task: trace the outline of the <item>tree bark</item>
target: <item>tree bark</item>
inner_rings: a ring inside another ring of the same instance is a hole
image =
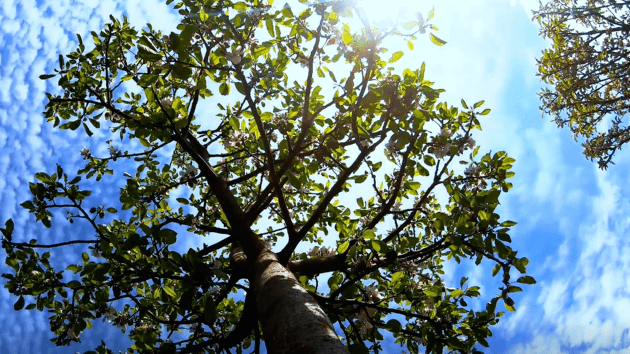
[[[252,287],[251,291],[255,291],[258,315],[268,353],[275,354],[349,354],[348,350],[341,342],[327,316],[315,300],[301,285],[291,272],[281,265],[274,253],[264,250],[253,264]]]

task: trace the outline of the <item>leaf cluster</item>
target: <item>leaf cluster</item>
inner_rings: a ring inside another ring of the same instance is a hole
[[[590,0],[583,2],[559,0],[554,0],[540,5],[533,18],[540,26],[540,36],[552,40],[553,45],[543,51],[541,58],[537,60],[540,78],[551,88],[543,88],[540,94],[543,114],[550,114],[559,128],[568,127],[576,139],[583,136],[586,140],[583,144],[585,156],[591,160],[597,159],[600,168],[606,169],[617,151],[630,139],[630,128],[623,121],[623,117],[628,113],[630,92],[628,88],[629,73],[628,50],[630,27],[630,13],[627,1]],[[603,121],[607,123],[605,129],[602,125]]]

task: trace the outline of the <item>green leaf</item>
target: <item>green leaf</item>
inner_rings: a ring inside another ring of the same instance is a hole
[[[501,268],[501,265],[500,264],[496,264],[493,269],[492,274],[494,276],[496,276]]]
[[[512,286],[508,287],[508,293],[512,293],[521,292],[523,291],[523,289],[517,286]]]
[[[505,221],[500,224],[500,226],[505,227],[509,227],[514,226],[518,223],[509,220],[507,221]]]
[[[82,267],[78,265],[70,265],[65,269],[71,271],[75,274],[82,270]]]
[[[172,288],[168,286],[164,286],[163,289],[163,291],[173,299],[175,300],[177,298],[177,294],[176,293]]]
[[[179,40],[175,49],[176,53],[177,53],[181,56],[187,56],[188,48],[191,42],[192,37],[196,31],[196,27],[192,25],[184,25],[184,29],[182,31],[178,36]]]
[[[380,253],[381,249],[381,243],[383,242],[375,239],[374,238],[371,242],[372,248],[376,251]]]
[[[237,2],[232,5],[235,10],[240,12],[243,11],[247,10],[249,7],[246,3],[242,2]]]
[[[463,350],[466,349],[466,345],[460,341],[460,340],[455,337],[450,337],[452,338],[447,339],[447,343],[450,348]]]
[[[150,73],[152,74],[147,74],[141,75],[139,80],[138,81],[138,85],[144,88],[148,87],[157,81],[158,77],[159,77],[157,73]]]
[[[433,43],[439,46],[442,46],[448,42],[444,41],[436,36],[432,33],[430,33],[430,38]]]
[[[285,174],[286,177],[287,175],[290,184],[295,188],[299,190],[301,187],[301,182],[291,171],[287,171]]]
[[[340,254],[344,253],[347,249],[348,249],[350,241],[346,241],[339,245],[336,251]]]
[[[39,79],[44,80],[46,80],[56,76],[56,74],[43,74],[45,75],[41,75],[40,74]]]
[[[371,229],[366,229],[368,230],[364,230],[362,235],[364,239],[372,239],[376,237],[375,232]]]
[[[5,229],[6,231],[9,235],[13,233],[14,227],[14,221],[13,223],[12,219],[8,219],[5,223]]]
[[[404,276],[404,272],[400,271],[395,273],[392,275],[392,283],[398,281],[398,280],[403,278]]]
[[[20,296],[19,298],[14,305],[14,310],[17,310],[15,311],[21,310],[24,306],[25,301],[23,296]]]
[[[159,238],[165,243],[169,245],[171,245],[175,243],[177,238],[177,234],[178,233],[173,230],[169,229],[162,229],[159,234]]]
[[[271,37],[275,37],[273,23],[271,19],[269,18],[267,18],[265,22],[265,23],[267,30]]]
[[[224,82],[220,85],[219,90],[220,94],[225,96],[226,94],[227,96],[230,92],[230,85]]]
[[[514,301],[510,298],[509,297],[504,299],[504,306],[508,311],[513,312],[515,311],[514,305]]]
[[[439,294],[438,290],[433,286],[432,286],[428,288],[423,290],[423,293],[430,297],[437,297]]]
[[[458,297],[463,295],[464,291],[460,289],[455,289],[457,290],[453,290],[450,294],[451,297]]]
[[[92,136],[93,134],[93,133],[89,128],[87,125],[88,124],[83,123],[84,130],[85,130],[88,136]]]
[[[386,323],[385,328],[391,332],[395,334],[399,333],[402,329],[402,327],[399,321],[395,319],[391,319]]]
[[[180,64],[182,63],[178,63],[174,65],[173,70],[173,75],[174,77],[185,81],[189,79],[192,75],[192,70],[188,65]]]
[[[482,115],[486,115],[490,113],[491,111],[491,109],[485,109],[480,113],[478,114]]]
[[[354,179],[357,184],[359,184],[363,182],[367,179],[368,175],[366,174],[362,175],[360,175],[355,177]]]
[[[39,172],[35,174],[35,178],[42,182],[47,183],[52,182],[52,181],[51,177],[47,174],[42,172]]]
[[[228,121],[228,123],[233,130],[238,131],[240,127],[240,124],[238,118],[234,116],[231,116]]]
[[[369,349],[366,346],[366,345],[360,342],[359,342],[350,346],[350,353],[353,354],[367,354],[369,353]]]
[[[322,67],[317,67],[317,72],[318,76],[324,78],[325,76],[325,75],[322,69],[320,68]]]
[[[419,182],[413,181],[409,181],[408,184],[409,188],[415,191],[419,189],[421,187],[421,183]]]
[[[162,55],[158,53],[152,51],[151,49],[146,46],[139,44],[138,45],[138,57],[147,61],[152,62],[156,62],[161,60],[162,59]]]
[[[521,276],[517,281],[518,283],[527,284],[536,284],[536,282],[534,278],[530,276]]]
[[[404,52],[402,51],[398,51],[394,53],[393,53],[392,57],[389,59],[388,63],[393,63],[399,60],[404,54]]]
[[[344,24],[343,28],[342,37],[342,41],[347,45],[351,44],[353,40],[353,38],[350,32],[350,29],[348,25],[346,24]]]
[[[211,324],[215,322],[215,321],[218,317],[217,310],[214,303],[213,298],[209,296],[210,297],[207,297],[205,301],[203,313],[205,322],[207,324]]]

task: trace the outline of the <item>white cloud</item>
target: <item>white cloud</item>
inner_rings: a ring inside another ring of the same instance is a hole
[[[4,0],[2,3],[1,10],[2,8],[1,14],[8,19],[14,19],[16,16],[16,11],[17,5],[15,4],[13,0]]]
[[[415,50],[402,58],[400,66],[418,68],[423,61],[427,62],[426,79],[436,82],[435,87],[448,89],[441,98],[456,106],[462,97],[470,104],[483,99],[493,112],[482,120],[484,131],[479,134],[482,150],[505,150],[517,159],[515,188],[501,204],[504,211],[530,227],[542,222],[553,223],[564,237],[558,247],[545,250],[546,263],[529,267],[539,274],[540,285],[525,289],[524,297],[517,304],[517,312],[501,324],[519,342],[511,353],[565,353],[567,348],[585,344],[589,352],[628,353],[628,331],[630,327],[630,243],[628,239],[630,208],[627,197],[628,154],[619,156],[618,165],[604,173],[567,160],[568,151],[581,159],[578,145],[569,145],[555,126],[539,119],[539,115],[524,117],[520,113],[537,106],[537,98],[526,91],[537,84],[534,58],[540,51],[522,39],[537,35],[536,25],[526,26],[536,1],[518,0],[503,3],[488,0],[451,2],[452,6],[437,4],[434,22],[441,30],[435,34],[449,42],[445,47],[437,47],[430,43],[427,34],[420,36]],[[10,39],[2,54],[0,73],[0,103],[11,103],[17,98],[16,106],[0,104],[0,148],[11,153],[0,155],[0,203],[3,207],[0,222],[12,216],[29,235],[36,226],[27,226],[32,221],[17,204],[29,198],[27,182],[36,171],[54,166],[54,160],[63,155],[73,165],[79,158],[78,148],[90,143],[76,132],[53,132],[40,115],[45,99],[44,92],[53,88],[36,77],[57,67],[57,56],[74,50],[76,32],[85,36],[91,30],[99,31],[111,12],[120,19],[122,12],[129,14],[132,25],[143,28],[148,21],[166,31],[174,30],[174,16],[161,1],[101,2],[96,9],[89,2],[51,1],[46,2],[22,1],[19,7],[11,0],[3,0],[1,4],[0,37]],[[19,323],[36,323],[40,328],[11,328],[8,337],[17,338],[25,332],[46,330],[42,320],[22,312]],[[524,79],[523,95],[512,102],[504,98],[516,69]],[[547,247],[544,234],[531,236],[519,228],[519,234],[532,240],[533,247]],[[0,292],[1,314],[9,313],[10,305],[4,297],[7,292]],[[483,279],[483,269],[476,267],[468,275]],[[64,233],[58,230],[50,233],[53,239],[63,239]],[[537,329],[539,324],[552,329],[545,332]],[[421,5],[425,15],[430,6]],[[587,186],[592,179],[597,185]]]
[[[588,215],[564,230],[565,240],[549,259],[540,273],[550,272],[544,277],[550,281],[541,281],[536,301],[541,307],[534,307],[527,318],[520,316],[512,318],[509,327],[511,333],[518,333],[521,326],[532,329],[532,322],[553,328],[554,341],[548,343],[548,352],[553,352],[557,342],[567,348],[584,348],[581,353],[597,353],[622,352],[629,349],[628,334],[630,327],[630,261],[627,256],[630,252],[630,241],[627,236],[630,230],[630,204],[626,196],[628,190],[624,165],[621,170],[610,169],[607,173],[593,167],[589,172],[594,174],[596,195],[592,197],[582,196],[581,202],[590,206]],[[550,339],[541,334],[528,344],[516,346],[515,352],[538,352],[539,344]],[[569,220],[578,219],[573,211],[567,208],[565,217]],[[559,184],[570,183],[567,179],[559,179]],[[531,301],[531,291],[525,301]],[[555,259],[561,260],[554,264]]]
[[[559,354],[570,353],[567,351],[562,350],[560,341],[554,335],[544,334],[537,334],[530,338],[520,338],[523,342],[516,345],[511,351],[511,353],[518,354]]]

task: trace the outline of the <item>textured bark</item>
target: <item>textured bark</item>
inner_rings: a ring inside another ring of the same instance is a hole
[[[254,263],[253,289],[255,293],[259,320],[261,324],[268,353],[273,354],[320,354],[348,354],[348,351],[338,338],[326,314],[319,306],[315,299],[304,289],[291,272],[281,265],[273,252],[263,251]]]

